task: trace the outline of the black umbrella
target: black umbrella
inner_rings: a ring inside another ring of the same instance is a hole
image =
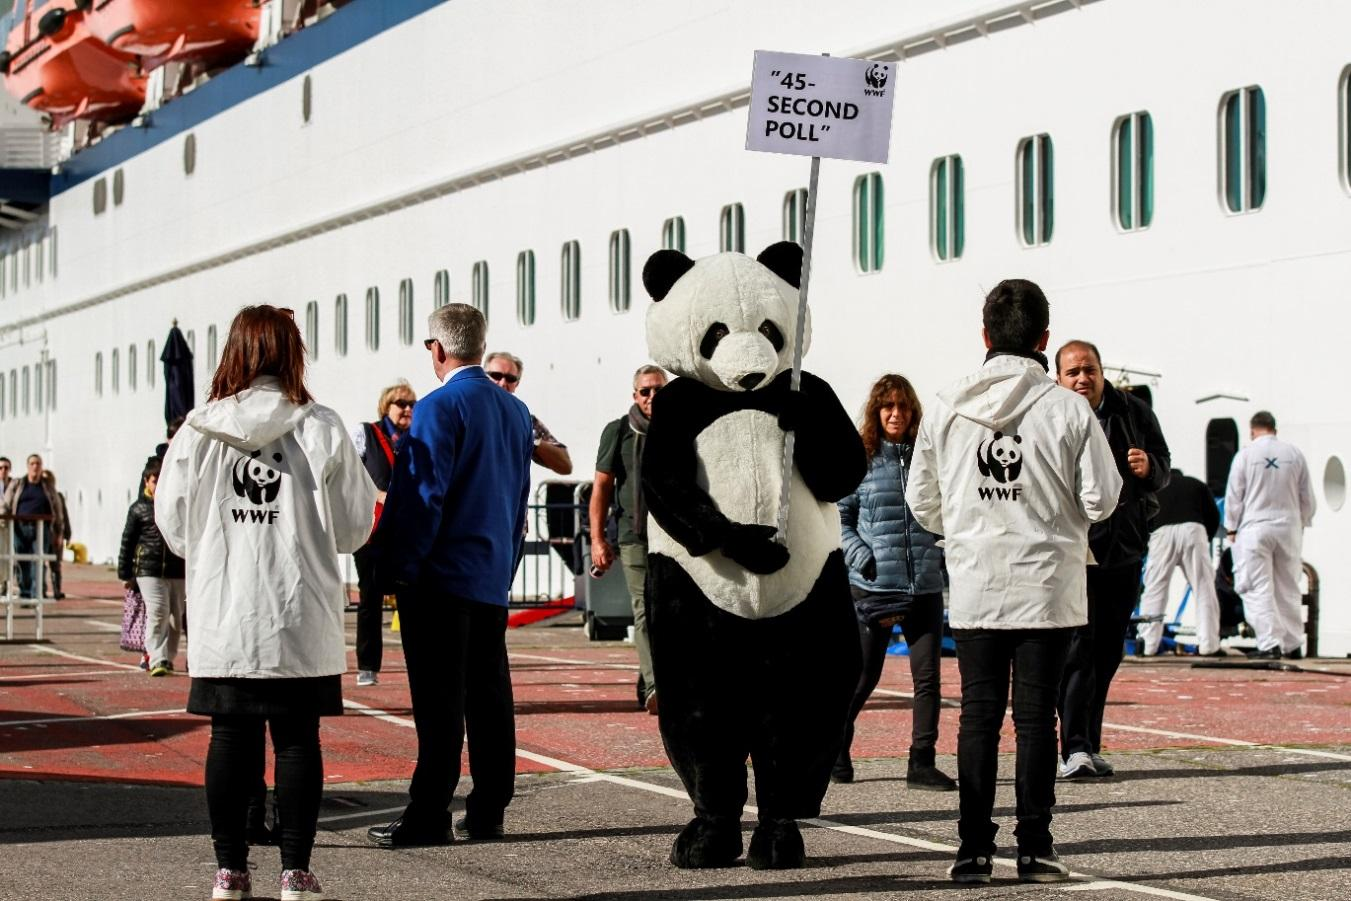
[[[175,320],[167,338],[160,358],[164,367],[165,401],[165,415],[166,425],[172,425],[174,421],[186,416],[195,404],[193,364],[193,353]]]

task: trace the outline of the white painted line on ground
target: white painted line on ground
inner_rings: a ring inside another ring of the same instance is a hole
[[[612,662],[569,659],[521,653],[509,652],[509,658],[514,659],[530,660],[578,666],[588,666],[592,667],[620,669],[631,671],[637,671],[640,667],[635,664],[612,663]]]
[[[60,678],[80,676],[105,675],[114,675],[107,670],[75,672],[66,672],[34,674],[7,675],[0,667],[0,682]],[[118,675],[126,675],[119,672]]]
[[[604,782],[631,788],[689,803],[688,793],[680,789],[598,771],[581,765],[517,748],[517,756],[581,778],[586,782]],[[867,828],[847,825],[823,818],[803,821],[810,825],[840,833],[873,839],[920,849],[955,854],[959,848],[955,846]],[[1218,901],[1218,899],[1113,880],[1105,880],[1092,875],[1072,872],[1070,876],[1082,882],[1074,886],[1064,887],[1085,890],[1114,888],[1119,890],[1185,901]],[[343,705],[365,715],[408,728],[415,727],[412,720],[345,699]],[[995,864],[1016,868],[1016,860],[995,857]],[[743,811],[750,814],[758,814],[756,805],[746,804]],[[364,814],[333,817],[328,819],[355,818]]]
[[[79,655],[38,644],[31,644],[26,647],[32,650],[82,662],[101,665],[109,667],[132,670],[140,670],[139,666],[114,662],[102,659]]]
[[[135,711],[113,714],[78,716],[62,716],[36,719],[12,721],[0,721],[0,730],[18,726],[58,724],[68,724],[84,722],[94,722],[142,718],[168,715],[187,714],[186,710],[182,707],[169,709],[150,711]]]

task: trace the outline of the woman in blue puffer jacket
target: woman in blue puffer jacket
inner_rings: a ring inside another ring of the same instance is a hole
[[[842,543],[859,620],[864,666],[852,706],[841,752],[831,776],[836,783],[854,780],[850,750],[856,717],[880,679],[894,624],[900,624],[908,646],[914,693],[907,782],[909,788],[949,791],[955,789],[955,782],[935,767],[935,748],[939,724],[941,645],[943,622],[943,551],[937,544],[939,537],[923,529],[911,515],[905,495],[913,443],[923,411],[914,388],[905,377],[891,373],[880,378],[870,391],[860,430],[870,460],[868,472],[856,492],[839,502],[842,525]]]

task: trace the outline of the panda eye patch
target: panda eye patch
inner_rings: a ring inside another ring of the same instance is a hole
[[[724,324],[720,322],[714,322],[707,330],[701,342],[699,350],[701,355],[704,359],[711,359],[719,342],[730,334],[730,329]]]
[[[779,328],[770,320],[765,320],[758,329],[760,333],[766,337],[774,348],[776,352],[782,351],[785,344],[785,340],[783,335]]]

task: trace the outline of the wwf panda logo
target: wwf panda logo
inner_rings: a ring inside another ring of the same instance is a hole
[[[869,87],[878,90],[884,88],[888,79],[889,68],[879,63],[874,63],[865,74],[865,80]]]
[[[993,436],[982,441],[978,447],[977,458],[978,467],[982,476],[991,477],[1001,484],[1016,481],[1020,474],[1024,456],[1021,448],[1022,438],[1016,435],[1007,435],[997,430]]]
[[[233,468],[233,488],[236,495],[259,505],[273,502],[279,493],[281,473],[261,459],[261,451],[255,449],[249,457],[241,458]],[[281,463],[283,459],[282,453],[272,453],[272,460],[277,463]]]

